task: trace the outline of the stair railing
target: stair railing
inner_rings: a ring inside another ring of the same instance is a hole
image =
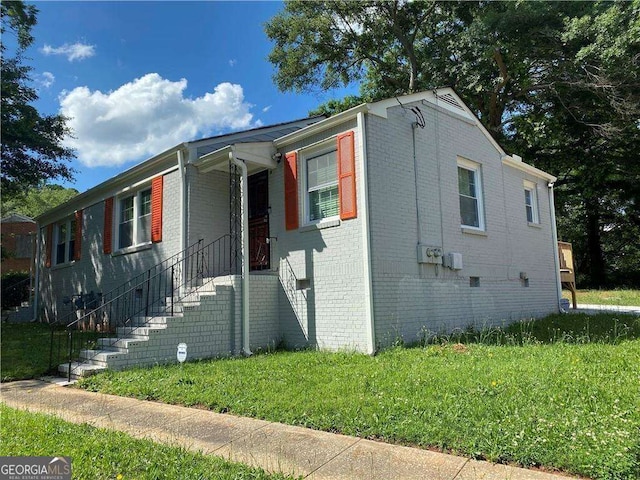
[[[117,336],[101,347],[113,347],[118,340],[118,329],[141,327],[132,323],[142,316],[144,325],[158,316],[173,316],[175,312],[175,304],[186,295],[197,291],[203,279],[230,274],[235,271],[231,256],[231,235],[225,235],[204,246],[202,240],[145,271],[106,294],[94,299],[92,304],[84,305],[82,299],[77,304],[80,308],[70,314],[76,317],[65,317],[67,321],[52,325],[50,352],[50,369],[60,364],[68,363],[68,380],[75,370],[72,366],[74,358],[78,356],[82,350],[91,350],[92,344],[97,345],[99,338]],[[86,360],[95,359],[96,354]],[[65,333],[60,331],[63,324]],[[56,346],[56,331],[58,341]]]

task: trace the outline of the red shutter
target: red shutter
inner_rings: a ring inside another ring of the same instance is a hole
[[[298,201],[297,168],[297,152],[291,152],[286,155],[286,159],[284,167],[284,180],[285,202],[285,218],[286,230],[293,230],[298,228],[299,217],[298,216]]]
[[[155,243],[162,241],[162,225],[163,203],[163,176],[160,176],[153,179],[152,183],[151,200],[151,240]]]
[[[110,254],[112,251],[112,242],[113,220],[113,209],[114,197],[109,198],[105,199],[104,222],[103,237],[103,254]]]
[[[53,234],[53,224],[49,224],[46,231],[45,258],[45,267],[51,267]]]
[[[79,210],[75,212],[75,219],[76,225],[74,243],[74,256],[73,260],[77,261],[81,259],[82,234],[83,218],[83,210]]]
[[[352,219],[357,217],[357,206],[356,187],[355,164],[354,133],[355,132],[351,131],[337,136],[337,153],[340,214],[342,220]]]

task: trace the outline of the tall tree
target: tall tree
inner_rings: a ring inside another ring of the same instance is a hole
[[[73,188],[67,188],[54,184],[43,184],[35,188],[32,188],[25,192],[21,192],[7,199],[3,199],[1,207],[1,216],[4,217],[12,213],[18,213],[33,218],[37,217],[46,211],[59,205],[75,197],[79,192]]]
[[[491,133],[510,149],[524,154],[528,161],[559,176],[559,211],[571,215],[570,222],[559,221],[561,234],[577,244],[583,278],[593,285],[603,285],[611,266],[619,265],[620,256],[609,245],[613,225],[629,224],[637,219],[639,178],[635,158],[638,147],[638,71],[640,28],[640,0],[629,2],[439,2],[427,1],[351,2],[347,1],[315,2],[290,1],[266,26],[266,32],[275,43],[269,59],[277,68],[275,82],[282,90],[312,90],[360,81],[362,98],[369,100],[447,85],[457,90]],[[354,99],[321,107],[331,112],[354,103]],[[640,257],[640,246],[633,255]]]
[[[31,85],[30,74],[33,68],[24,64],[26,50],[34,41],[31,31],[36,22],[37,8],[20,1],[4,1],[0,4],[1,18],[1,33],[0,52],[2,56],[0,67],[1,97],[1,183],[4,197],[37,185],[44,180],[59,178],[72,179],[73,171],[66,161],[74,157],[74,152],[63,145],[63,138],[70,133],[65,123],[66,119],[60,115],[41,115],[32,104],[38,98],[37,91]],[[15,38],[15,51],[13,56],[8,56],[6,38]]]

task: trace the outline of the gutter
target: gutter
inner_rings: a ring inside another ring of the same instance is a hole
[[[554,183],[550,182],[548,183],[549,199],[549,203],[551,222],[554,259],[556,281],[558,310],[562,313],[568,313],[564,310],[563,310],[561,305],[562,291],[560,273],[560,268],[558,250],[558,239],[555,212],[554,189]]]
[[[365,126],[365,116],[363,111],[357,112],[357,123],[360,148],[362,172],[361,176],[362,190],[363,191],[361,197],[363,205],[362,211],[363,253],[364,277],[364,292],[366,331],[367,349],[367,353],[371,355],[375,354],[376,346],[374,311],[372,289],[372,275],[371,246],[369,220],[369,203],[367,158]]]
[[[249,268],[249,263],[247,260],[249,249],[248,226],[248,174],[247,167],[244,161],[235,157],[234,151],[230,151],[228,155],[231,162],[242,170],[241,196],[242,238],[241,244],[242,262],[242,350],[244,354],[248,356],[252,355],[250,348],[250,307]]]

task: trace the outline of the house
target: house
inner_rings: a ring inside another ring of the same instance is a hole
[[[82,359],[98,368],[173,361],[178,343],[187,343],[190,358],[245,353],[282,342],[290,347],[314,346],[331,349],[352,349],[370,353],[401,338],[411,343],[428,334],[473,326],[486,326],[558,312],[560,293],[553,198],[554,177],[505,152],[452,89],[446,88],[361,105],[328,118],[316,117],[180,144],[138,165],[39,217],[38,308],[44,320],[72,323],[71,329],[102,329],[108,336],[98,342],[99,348],[82,353]]]
[[[24,215],[14,213],[1,219],[2,253],[1,268],[3,273],[11,272],[31,272],[34,255],[34,244],[33,240],[36,233],[36,222],[31,218]]]

